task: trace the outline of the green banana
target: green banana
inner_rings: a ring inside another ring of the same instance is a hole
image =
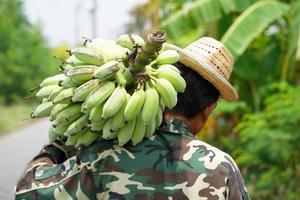
[[[75,66],[78,66],[86,64],[85,63],[79,60],[73,55],[72,55],[66,59],[63,63],[64,64],[60,66],[59,69],[65,73],[68,73],[66,72]]]
[[[90,48],[83,47],[79,47],[71,50],[71,54],[75,56],[76,58],[85,63],[91,64],[94,65],[100,65],[106,62],[107,59],[106,59],[104,55]]]
[[[77,142],[78,142],[78,138],[82,135],[80,134],[84,134],[86,130],[84,130],[79,133],[75,135],[71,135],[67,137],[67,141],[65,142],[66,146],[74,146],[72,147],[76,146]]]
[[[57,139],[62,139],[66,137],[63,135],[66,130],[68,127],[69,126],[64,126],[55,128],[52,126],[51,126],[48,132],[49,141],[52,142],[53,142]]]
[[[74,104],[64,109],[59,113],[57,115],[55,119],[52,123],[52,124],[54,127],[63,126],[70,124],[81,116],[81,112],[80,111],[81,105],[79,104]]]
[[[51,126],[51,127],[53,134],[54,134],[59,137],[64,136],[64,134],[68,128],[69,127],[67,124],[66,126],[56,127]]]
[[[116,72],[114,76],[115,76],[115,80],[117,81],[118,85],[125,87],[127,83],[127,82],[124,76],[123,72],[125,71],[125,67],[123,65],[122,67],[119,71]],[[122,65],[124,64],[120,64]]]
[[[162,111],[166,110],[165,109],[165,105],[162,98],[159,99],[159,104],[161,108]]]
[[[105,52],[106,49],[105,48],[107,45],[107,40],[105,40],[100,38],[96,38],[91,41],[86,42],[85,46],[90,49],[94,49],[96,51],[101,52]]]
[[[74,92],[76,88],[67,88],[69,89],[65,89],[58,93],[55,98],[54,98],[52,102],[55,104],[62,103],[67,103],[71,102],[71,99],[74,94]]]
[[[43,98],[41,103],[44,103],[49,102],[48,98]]]
[[[143,139],[145,135],[146,127],[143,120],[142,115],[140,112],[139,115],[137,117],[133,133],[131,137],[132,144],[135,145],[141,142]]]
[[[156,128],[157,128],[161,125],[163,118],[163,112],[160,106],[158,106],[158,108],[155,118]]]
[[[87,130],[80,134],[78,138],[77,136],[77,141],[75,145],[75,148],[78,148],[82,146],[88,146],[98,139],[99,138],[99,134],[92,132],[88,129]]]
[[[59,65],[59,70],[63,72],[64,72],[65,75],[70,69],[74,67],[73,65],[69,64],[64,64],[60,66]]]
[[[39,87],[41,88],[51,85],[58,85],[59,81],[63,80],[67,77],[63,74],[57,74],[57,75],[49,77],[45,79],[40,83]]]
[[[117,130],[112,129],[111,122],[112,122],[112,118],[108,118],[104,124],[103,129],[103,131],[102,138],[107,139],[112,139],[116,136]]]
[[[72,102],[83,102],[92,91],[100,84],[100,80],[98,79],[92,79],[75,89],[74,94],[72,98]]]
[[[59,82],[59,86],[63,87],[65,89],[73,87],[76,87],[80,85],[86,81],[78,81],[80,82],[72,80],[70,77],[68,77],[66,78],[62,81]]]
[[[179,61],[179,55],[177,51],[175,50],[167,50],[163,51],[158,55],[156,59],[152,64],[157,65],[169,64],[173,64]]]
[[[143,89],[143,88],[136,90],[131,97],[130,97],[128,102],[125,108],[124,115],[125,120],[128,122],[136,118],[139,113],[141,110],[144,103],[145,97],[145,93]]]
[[[86,128],[87,126],[89,114],[85,114],[83,115],[70,124],[67,130],[64,134],[66,136],[73,135],[77,134]]]
[[[114,60],[122,60],[126,58],[128,53],[130,52],[130,50],[119,45],[117,45],[115,41],[99,39],[100,38],[97,38],[86,44],[86,47],[89,48],[93,49],[102,54],[107,58],[107,61]]]
[[[181,74],[179,69],[173,65],[171,64],[165,64],[157,66],[158,69],[166,69],[171,70],[179,74]]]
[[[51,143],[53,142],[59,137],[54,133],[55,129],[55,128],[51,126],[48,132],[48,136],[50,144]]]
[[[57,89],[59,86],[57,85],[50,85],[43,87],[39,89],[40,90],[36,93],[36,97],[41,98],[41,99],[44,98],[48,98],[52,91]]]
[[[135,126],[136,122],[136,119],[134,119],[130,121],[124,126],[118,130],[117,135],[118,141],[120,146],[126,145],[125,144],[129,141],[130,141],[131,138],[134,131]]]
[[[157,92],[154,88],[151,88],[147,83],[147,87],[145,93],[145,101],[143,107],[141,111],[142,115],[143,123],[146,125],[150,122],[152,118],[156,115],[157,107],[159,107],[159,96]]]
[[[48,98],[49,101],[53,101],[54,98],[63,90],[64,90],[64,88],[60,86],[59,86],[55,88],[54,88],[50,94]]]
[[[48,101],[45,101],[37,107],[31,114],[31,117],[34,118],[45,117],[50,115],[52,108],[53,110],[54,105],[53,103]]]
[[[82,65],[86,64],[85,63],[78,59],[73,55],[69,56],[65,61],[65,63],[71,65],[72,67]]]
[[[129,84],[134,82],[134,78],[132,74],[133,73],[131,73],[129,68],[125,68],[125,70],[123,72],[123,76],[127,83]]]
[[[108,82],[105,82],[100,85],[92,92],[90,94],[86,99],[82,105],[82,112],[85,112],[98,105],[102,103],[111,95],[115,88],[115,83],[111,81],[106,81]]]
[[[97,68],[98,69],[94,72],[93,76],[99,79],[104,80],[111,78],[120,68],[120,65],[118,61],[113,60],[106,63]]]
[[[161,78],[157,79],[156,80],[156,88],[162,98],[165,105],[170,109],[172,109],[177,103],[177,93],[172,85],[169,81],[165,79],[159,79]]]
[[[172,108],[177,104],[177,92],[183,92],[186,86],[184,79],[180,76],[180,72],[173,64],[179,60],[179,55],[177,51],[173,50],[160,51],[161,47],[154,38],[147,37],[147,43],[139,36],[132,34],[124,34],[119,37],[117,41],[97,39],[85,42],[83,47],[74,48],[68,52],[72,55],[65,60],[60,68],[64,73],[44,79],[39,86],[39,90],[35,96],[44,100],[32,113],[32,118],[50,115],[52,126],[49,131],[49,140],[54,141],[58,139],[67,140],[65,144],[77,147],[89,145],[99,138],[112,139],[117,137],[118,142],[122,146],[131,141],[133,145],[140,143],[144,137],[150,137],[162,122],[165,106]],[[137,58],[130,62],[134,55],[133,49],[137,51]],[[134,74],[142,69],[141,73],[150,75]],[[144,51],[135,48],[142,46]],[[147,66],[142,64],[147,61]]]
[[[186,88],[186,84],[185,80],[181,77],[181,75],[176,72],[173,71],[173,70],[162,68],[158,68],[158,77],[161,78],[168,80],[173,86],[176,91],[181,93],[184,92],[185,88]]]
[[[72,81],[77,82],[87,81],[91,79],[92,79],[94,73],[98,68],[97,66],[91,65],[83,65],[81,66],[76,66],[70,69],[66,72],[66,76],[71,78]]]
[[[116,42],[121,46],[127,48],[131,50],[133,50],[134,46],[136,45],[140,46],[144,46],[145,44],[145,43],[144,39],[139,36],[140,35],[132,34],[124,34],[119,36]]]
[[[113,92],[112,94],[107,100],[104,105],[102,114],[102,118],[106,119],[107,118],[112,116],[116,114],[121,107],[125,101],[126,99],[127,93],[124,87],[118,86]]]
[[[67,104],[56,104],[51,111],[50,116],[50,121],[56,120],[55,119],[58,114],[59,113],[63,110],[69,106],[70,106],[70,103],[65,103]]]
[[[112,129],[118,129],[124,126],[125,124],[124,112],[127,104],[129,100],[130,96],[128,93],[125,101],[117,113],[113,116],[112,117],[112,126],[111,124]]]
[[[102,131],[107,120],[101,120],[103,121],[90,122],[90,124],[88,124],[88,125],[92,131]]]
[[[152,136],[155,131],[156,125],[156,117],[154,116],[151,120],[149,124],[147,125],[146,126],[145,137],[148,138]]]
[[[100,122],[104,120],[102,117],[102,115],[104,103],[103,103],[99,105],[98,105],[91,109],[91,111],[89,117],[89,123],[95,123]]]

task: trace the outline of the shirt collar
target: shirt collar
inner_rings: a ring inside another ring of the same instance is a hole
[[[158,129],[158,130],[166,132],[176,133],[184,135],[188,135],[194,137],[196,137],[192,134],[191,130],[188,125],[184,122],[178,119],[164,119],[162,124]]]

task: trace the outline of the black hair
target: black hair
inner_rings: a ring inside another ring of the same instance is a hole
[[[179,63],[173,64],[181,71],[181,76],[185,79],[186,83],[186,90],[182,93],[178,93],[178,101],[176,106],[172,110],[168,110],[172,113],[182,115],[189,119],[194,117],[205,109],[208,105],[217,101],[220,94],[218,90],[208,81],[196,72],[191,69],[187,67],[183,64],[178,62]]]

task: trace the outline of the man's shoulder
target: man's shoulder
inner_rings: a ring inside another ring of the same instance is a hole
[[[171,148],[175,146],[181,151],[182,159],[187,162],[200,162],[204,164],[205,168],[212,169],[214,169],[222,165],[236,167],[236,165],[234,161],[230,155],[214,146],[207,143],[195,137],[187,136],[182,136],[184,137],[180,137],[176,138],[176,137],[169,139],[170,146]],[[163,134],[162,137],[164,137]]]
[[[167,134],[163,133],[154,135],[135,146],[131,145],[127,145],[122,147],[109,141],[100,141],[94,145],[86,149],[88,153],[94,152],[101,155],[107,153],[108,151],[110,156],[115,154],[110,153],[114,151],[118,157],[119,155],[121,160],[123,153],[127,157],[138,160],[138,158],[144,156],[151,157],[151,155],[160,155],[171,151],[174,157],[179,156],[182,158],[177,158],[188,162],[191,161],[204,162],[205,167],[211,169],[215,168],[221,165],[225,165],[227,166],[232,165],[232,167],[236,167],[234,161],[230,155],[214,146],[207,143],[195,137],[178,135],[179,134]],[[102,159],[106,157],[107,156],[102,156]],[[89,158],[93,158],[90,155]]]
[[[191,140],[186,144],[186,148],[187,146],[189,150],[190,151],[186,152],[185,157],[189,158],[193,156],[194,153],[196,157],[208,157],[211,162],[215,162],[230,161],[230,162],[233,160],[229,154],[214,146],[203,141],[199,139],[196,138]]]

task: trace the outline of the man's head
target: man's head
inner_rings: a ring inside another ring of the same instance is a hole
[[[178,94],[178,103],[176,107],[164,113],[166,118],[175,117],[186,121],[190,126],[194,134],[198,132],[202,127],[211,111],[216,107],[216,102],[219,97],[231,101],[238,99],[238,95],[236,91],[229,82],[229,80],[233,67],[233,58],[229,50],[220,42],[212,38],[207,37],[203,37],[193,42],[184,49],[171,44],[166,44],[164,48],[176,50],[180,56],[180,61],[176,65],[180,70],[183,77],[187,83],[187,87],[183,94]]]
[[[186,88],[184,93],[178,93],[178,101],[175,107],[171,110],[167,110],[166,117],[170,117],[180,118],[187,122],[190,125],[193,132],[197,133],[201,128],[207,119],[208,116],[215,106],[220,94],[218,90],[209,82],[197,73],[183,64],[181,63],[176,63],[175,66],[181,71],[181,76],[185,79],[186,83]]]

